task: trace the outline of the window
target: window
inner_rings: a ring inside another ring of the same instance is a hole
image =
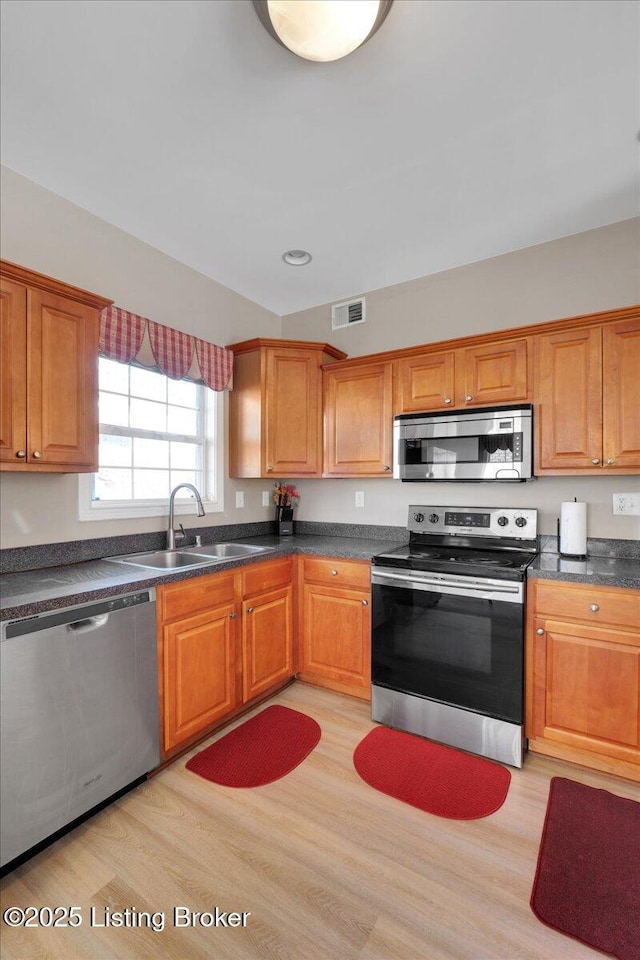
[[[222,459],[217,448],[217,438],[222,436],[219,426],[220,407],[219,394],[201,385],[185,380],[173,380],[152,369],[99,358],[99,469],[96,474],[80,477],[80,520],[153,516],[165,514],[171,490],[180,483],[187,482],[197,487],[209,512],[222,510],[220,465]],[[176,512],[191,512],[191,497],[187,490],[176,495]],[[186,505],[180,511],[180,499]]]

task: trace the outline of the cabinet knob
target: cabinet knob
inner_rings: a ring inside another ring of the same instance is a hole
[[[451,404],[452,401],[451,398],[447,397],[445,398],[444,399],[444,403],[447,404]]]
[[[237,614],[234,612],[235,613],[231,613],[229,616],[230,619],[235,619],[237,618]]]
[[[369,606],[368,605],[368,600],[364,599],[361,602],[363,607]]]
[[[33,452],[33,456],[35,459],[39,459],[42,457],[42,453],[40,451],[36,450]]]
[[[16,457],[22,459],[26,458],[26,451],[24,450],[18,450],[16,453]]]
[[[384,471],[390,471],[390,465],[384,465]]]
[[[332,576],[336,576],[338,575],[338,571],[334,569],[333,569],[330,571]]]
[[[599,458],[592,458],[591,462],[595,465],[598,465],[600,462]]]
[[[250,606],[250,607],[247,608],[247,612],[250,613],[254,612],[254,608]]]
[[[466,395],[465,397],[465,401],[468,402],[472,401],[473,400],[473,396],[471,395]]]
[[[614,464],[614,458],[608,458],[606,461],[606,465],[610,465]]]
[[[544,631],[545,632],[543,628],[538,628],[536,631],[537,635],[541,636],[544,635]]]
[[[591,612],[595,612],[594,613],[599,611],[599,605],[596,603],[591,603],[590,608]]]
[[[273,466],[271,465],[267,465],[267,472],[272,472],[273,470]]]

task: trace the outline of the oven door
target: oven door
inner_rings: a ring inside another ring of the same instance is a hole
[[[524,584],[377,567],[372,572],[372,681],[375,685],[429,699],[520,725],[523,721]]]

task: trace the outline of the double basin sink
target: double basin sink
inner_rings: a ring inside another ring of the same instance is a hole
[[[275,548],[261,546],[227,542],[171,550],[163,550],[117,557],[104,558],[112,562],[126,564],[133,566],[163,571],[186,570],[208,565],[221,563],[228,561],[246,558],[264,553],[272,552]]]

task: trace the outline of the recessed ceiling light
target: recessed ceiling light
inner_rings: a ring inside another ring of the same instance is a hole
[[[284,253],[282,258],[288,265],[302,266],[308,264],[312,259],[311,254],[305,250],[297,249],[293,249]]]

